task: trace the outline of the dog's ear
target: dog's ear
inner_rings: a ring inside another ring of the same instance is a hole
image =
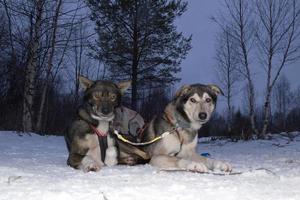
[[[90,80],[87,78],[83,76],[79,75],[79,82],[81,87],[85,90],[86,90],[91,87],[94,83],[94,81]]]
[[[215,94],[218,95],[223,95],[224,97],[224,94],[220,87],[216,85],[212,84],[206,86]]]
[[[187,93],[191,88],[191,86],[189,85],[183,85],[175,94],[175,98],[177,98],[186,94],[187,94]]]
[[[127,81],[123,81],[117,84],[116,84],[119,89],[120,89],[122,94],[124,94],[127,89],[129,89],[130,86],[131,88],[131,80]]]

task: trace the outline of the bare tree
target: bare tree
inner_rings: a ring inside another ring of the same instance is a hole
[[[42,122],[42,118],[46,100],[47,93],[48,91],[48,87],[50,83],[50,76],[52,71],[53,65],[53,61],[55,53],[57,36],[58,22],[62,4],[62,0],[58,0],[56,3],[55,13],[54,14],[52,24],[52,31],[50,39],[50,44],[49,49],[50,47],[49,53],[46,70],[46,74],[45,83],[43,87],[42,92],[41,98],[40,105],[37,117],[37,121],[35,129],[38,131],[41,131]]]
[[[25,75],[24,95],[23,100],[23,129],[24,132],[33,132],[33,108],[34,98],[36,90],[35,84],[37,67],[38,50],[40,46],[41,33],[42,21],[42,17],[44,9],[44,5],[45,1],[43,0],[37,0],[33,2],[34,11],[30,15],[31,28],[30,33],[30,38],[28,46],[28,51],[26,64]]]
[[[230,34],[233,39],[237,44],[237,56],[238,54],[240,68],[239,69],[240,74],[245,78],[246,82],[246,86],[248,93],[248,98],[249,116],[251,120],[251,125],[252,131],[256,134],[258,134],[258,131],[256,127],[255,116],[255,93],[253,79],[253,68],[250,64],[250,56],[252,48],[253,40],[254,39],[253,34],[255,29],[254,24],[254,14],[251,0],[226,0],[225,3],[226,11],[218,18],[213,18],[213,20],[219,24],[222,30],[226,30],[229,25],[230,27]]]
[[[229,26],[227,28],[220,33],[217,39],[216,61],[217,61],[216,69],[221,87],[223,88],[224,94],[226,98],[227,110],[227,129],[228,133],[232,133],[232,120],[233,116],[232,97],[237,94],[235,90],[238,82],[240,80],[240,76],[238,72],[238,62],[236,49],[237,45],[231,35]]]
[[[256,0],[256,9],[259,17],[260,27],[256,34],[257,42],[261,56],[260,59],[265,70],[266,74],[266,79],[265,94],[263,115],[264,116],[262,129],[259,134],[259,138],[265,138],[270,120],[270,106],[272,90],[282,71],[289,63],[293,62],[299,58],[299,47],[300,15],[299,17],[300,12],[299,1],[293,0]]]

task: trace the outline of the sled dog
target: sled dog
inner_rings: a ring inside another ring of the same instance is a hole
[[[209,121],[216,106],[217,96],[224,93],[217,85],[210,85],[195,84],[191,85],[186,85],[179,89],[172,100],[166,107],[164,112],[159,116],[154,117],[143,135],[142,141],[149,141],[163,134],[167,135],[160,140],[145,147],[142,149],[150,155],[150,165],[165,169],[176,169],[200,172],[204,173],[210,170],[219,170],[227,172],[231,171],[232,169],[231,165],[225,162],[205,157],[198,155],[196,150],[198,138],[197,134],[202,125]]]
[[[118,164],[118,152],[115,140],[110,132],[112,128],[115,117],[118,118],[118,126],[122,126],[124,116],[125,114],[135,112],[121,106],[121,98],[123,93],[131,86],[131,82],[127,81],[116,84],[109,81],[92,81],[80,75],[79,80],[80,84],[85,91],[84,92],[83,104],[78,110],[78,114],[77,119],[72,122],[65,136],[67,146],[69,153],[67,164],[76,169],[81,169],[86,172],[93,171],[99,171],[104,165],[111,166]],[[143,126],[143,122],[140,116],[138,126]],[[133,164],[134,160],[126,161],[123,161],[128,164]]]

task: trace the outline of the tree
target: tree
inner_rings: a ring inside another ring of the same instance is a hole
[[[282,71],[287,64],[293,62],[299,58],[299,47],[300,15],[300,9],[299,2],[295,0],[256,0],[256,8],[260,24],[256,34],[257,43],[260,51],[260,59],[266,73],[266,80],[264,106],[263,114],[264,116],[262,129],[259,134],[259,138],[264,138],[267,132],[270,120],[270,109],[271,95],[275,85]]]
[[[234,90],[236,89],[238,81],[240,80],[240,76],[238,72],[238,62],[236,49],[237,45],[232,37],[230,32],[230,28],[228,27],[220,33],[217,39],[217,44],[218,44],[216,52],[216,58],[217,64],[216,69],[218,76],[220,82],[224,92],[224,96],[226,97],[227,111],[227,130],[229,134],[232,130],[232,118],[233,114],[232,101],[232,97],[237,94]]]
[[[274,108],[277,124],[276,122],[277,125],[281,130],[282,131],[286,130],[286,120],[287,114],[291,108],[291,104],[293,96],[290,86],[290,82],[288,80],[285,76],[281,76],[278,80],[274,87],[273,96],[274,101],[275,109]]]
[[[110,78],[115,80],[128,79],[132,79],[131,104],[132,108],[137,108],[139,90],[165,86],[180,80],[174,75],[181,70],[179,66],[190,48],[191,36],[186,38],[182,33],[178,33],[174,24],[174,20],[185,12],[187,7],[187,3],[180,0],[117,0],[88,0],[87,3],[92,13],[91,18],[96,24],[96,31],[98,35],[98,39],[93,47],[95,58],[101,60],[108,68]]]
[[[255,116],[255,93],[253,79],[253,66],[250,65],[250,56],[252,49],[252,44],[254,39],[253,34],[255,29],[254,24],[254,11],[251,5],[252,1],[250,0],[226,0],[225,3],[226,11],[222,13],[221,17],[214,17],[213,19],[221,28],[224,31],[229,28],[230,30],[230,35],[233,39],[234,43],[238,44],[236,50],[239,61],[239,71],[242,77],[244,77],[246,81],[247,95],[248,99],[249,115],[251,123],[251,128],[253,133],[258,134],[258,131],[256,127]]]
[[[59,107],[63,102],[60,97],[71,98],[70,96],[61,94],[65,88],[59,84],[69,85],[67,81],[61,79],[66,77],[64,73],[59,73],[66,69],[71,68],[73,44],[70,40],[75,41],[79,38],[70,38],[73,33],[73,28],[78,26],[78,22],[83,22],[83,19],[88,20],[87,13],[85,16],[81,9],[87,6],[80,0],[73,0],[67,1],[57,0],[53,1],[37,0],[11,1],[13,0],[0,0],[1,10],[6,15],[1,15],[3,18],[3,23],[0,30],[0,46],[3,47],[0,58],[5,56],[5,60],[0,60],[1,70],[0,68],[1,88],[1,102],[0,111],[4,119],[0,125],[8,129],[21,130],[26,132],[35,131],[41,132],[49,129],[52,124],[48,123],[56,113],[51,111],[53,108]],[[5,30],[5,48],[1,42],[1,29]]]
[[[251,123],[249,119],[240,112],[240,110],[236,111],[233,118],[233,133],[232,140],[235,141],[239,139],[247,140],[252,139]]]
[[[50,37],[49,54],[47,62],[46,71],[45,83],[43,87],[42,92],[41,98],[40,105],[37,117],[37,121],[36,125],[35,130],[40,131],[41,131],[42,123],[42,118],[45,106],[46,99],[48,91],[49,84],[51,83],[51,79],[50,77],[53,66],[53,61],[55,53],[57,36],[58,22],[59,18],[59,14],[61,10],[62,2],[62,0],[58,0],[56,3],[56,5],[55,12],[53,16],[53,20],[52,25],[53,29]]]
[[[25,132],[32,132],[34,127],[33,128],[34,110],[33,112],[34,99],[36,91],[36,87],[35,83],[36,79],[36,75],[38,64],[38,52],[40,45],[41,34],[42,22],[42,18],[44,11],[44,6],[45,0],[37,0],[33,2],[33,10],[30,16],[30,21],[31,23],[28,47],[28,51],[26,63],[25,74],[25,80],[23,98],[23,118],[22,116],[23,130]]]
[[[141,103],[142,105],[140,111],[140,112],[146,121],[150,121],[153,117],[159,113],[163,113],[166,106],[170,101],[172,97],[171,93],[172,89],[170,88],[164,89],[158,88],[156,88],[152,90],[151,93],[146,95],[146,96]]]

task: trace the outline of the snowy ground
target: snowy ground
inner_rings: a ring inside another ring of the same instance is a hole
[[[96,173],[84,173],[66,166],[67,151],[62,137],[49,137],[36,135],[19,137],[14,132],[0,132],[0,199],[15,200],[21,199],[40,200],[84,200],[103,200],[151,200],[162,200],[166,199],[175,200],[193,200],[197,199],[214,200],[296,200],[300,200],[300,137],[289,143],[281,136],[269,141],[256,141],[232,143],[224,141],[206,142],[202,141],[199,145],[199,152],[208,152],[215,158],[219,158],[231,162],[235,172],[246,172],[239,175],[231,175],[221,176],[209,174],[200,174],[184,172],[160,172],[148,165],[131,167],[125,166],[107,167]],[[265,168],[261,170],[252,169]]]

